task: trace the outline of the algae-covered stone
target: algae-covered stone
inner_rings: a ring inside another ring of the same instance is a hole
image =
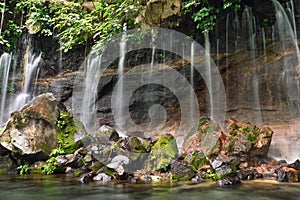
[[[196,174],[193,170],[191,166],[186,161],[182,160],[173,160],[171,163],[171,167],[172,179],[175,180],[181,180],[179,181],[189,180],[195,176]]]
[[[269,147],[271,143],[273,132],[270,128],[266,127],[258,126],[246,121],[241,121],[239,122],[235,120],[231,119],[229,122],[228,130],[231,137],[230,137],[225,141],[224,146],[228,146],[228,149],[233,149],[233,151],[227,153],[231,155],[236,155],[240,157],[242,161],[246,161],[250,164],[252,164],[255,157],[260,156],[266,156],[268,153]]]
[[[160,136],[156,143],[152,146],[150,156],[150,162],[153,169],[156,170],[164,169],[169,166],[170,162],[177,156],[178,152],[178,150],[175,138],[171,135],[170,134],[166,134],[161,136]]]
[[[60,102],[56,101],[55,97],[51,93],[43,94],[35,98],[18,111],[12,113],[10,118],[6,124],[0,136],[0,144],[9,151],[8,154],[13,156],[20,164],[27,163],[31,164],[37,161],[43,161],[49,158],[51,152],[55,149],[59,149],[65,153],[72,153],[81,146],[84,144],[79,140],[75,142],[75,134],[78,133],[76,124],[72,116]]]
[[[145,153],[150,151],[151,150],[151,146],[150,141],[134,136],[133,137],[129,137],[129,142],[128,140],[131,149],[135,152]]]
[[[189,134],[185,139],[185,143],[184,141],[182,152],[188,154],[192,152],[198,151],[202,151],[207,158],[210,158],[215,157],[219,154],[221,150],[221,146],[220,139],[223,135],[223,134],[220,127],[216,121],[212,121],[208,118],[201,118],[199,121],[199,125],[198,130],[193,134]]]
[[[190,153],[185,156],[184,160],[188,162],[194,171],[198,171],[202,167],[209,164],[209,162],[206,158],[202,151],[197,151]]]
[[[2,146],[11,151],[15,153],[23,155],[34,154],[41,152],[45,155],[44,158],[46,158],[50,153],[52,149],[57,147],[58,143],[57,139],[58,135],[56,124],[60,114],[60,111],[64,109],[62,105],[56,101],[55,97],[49,93],[37,97],[30,102],[26,105],[19,111],[13,112],[10,118],[6,124],[1,134],[0,138],[0,142]]]

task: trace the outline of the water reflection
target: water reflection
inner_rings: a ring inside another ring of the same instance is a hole
[[[262,200],[285,199],[295,200],[300,199],[300,183],[295,184],[287,183],[284,184],[273,181],[248,181],[236,186],[225,188],[221,188],[216,186],[215,182],[207,182],[194,185],[186,183],[179,183],[175,182],[166,184],[139,184],[117,183],[112,183],[104,185],[96,182],[88,184],[82,184],[72,177],[61,176],[22,175],[24,176],[0,176],[0,199],[21,200],[44,200],[57,199],[55,200],[66,199],[79,200],[86,199],[93,200],[106,199],[104,200],[125,199],[132,200],[139,199],[152,200],[156,199],[189,200],[206,200],[211,199],[216,200],[220,199],[225,200]]]

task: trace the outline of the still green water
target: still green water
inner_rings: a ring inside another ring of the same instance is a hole
[[[300,199],[300,183],[295,184],[287,183],[282,184],[275,181],[246,181],[239,185],[223,188],[218,187],[215,182],[207,182],[194,185],[187,183],[176,183],[176,182],[165,184],[139,184],[117,183],[102,184],[95,182],[87,184],[82,184],[74,178],[63,176],[22,175],[24,176],[0,176],[0,200],[48,200],[52,199],[59,200],[63,199],[74,200],[119,200],[123,199],[130,200],[142,199],[149,200],[164,200],[168,199],[177,200],[224,200],[271,200],[275,199],[294,200]]]

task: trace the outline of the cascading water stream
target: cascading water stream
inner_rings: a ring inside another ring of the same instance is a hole
[[[73,99],[75,106],[73,104],[73,109],[79,109],[74,112],[76,113],[80,113],[79,119],[83,124],[85,127],[87,131],[91,131],[94,127],[96,122],[96,117],[95,115],[96,111],[96,107],[95,103],[97,96],[97,90],[98,84],[100,80],[101,60],[101,55],[99,55],[97,51],[93,50],[92,50],[87,57],[85,70],[84,85],[81,91],[77,94],[75,94],[75,96],[79,95],[83,97],[82,98],[81,103],[75,102],[76,101],[74,100],[78,98]]]
[[[2,78],[1,95],[1,102],[0,119],[0,127],[6,120],[6,115],[5,117],[6,110],[5,112],[6,97],[8,84],[9,74],[11,62],[11,54],[5,53],[3,53],[0,58],[0,72],[2,72]]]
[[[288,1],[290,2],[286,2],[287,11],[289,18],[291,22],[292,27],[294,31],[294,37],[296,38],[297,36],[296,23],[294,9],[294,4],[293,0]]]
[[[210,46],[209,35],[207,32],[205,35],[204,33],[205,43],[205,48],[206,52],[205,55],[205,59],[206,65],[205,63],[207,77],[208,79],[207,83],[208,91],[212,91],[212,73],[211,69],[210,52]],[[210,116],[211,119],[215,119],[214,112],[214,104],[213,100],[215,99],[214,96],[213,92],[211,92],[209,93],[209,97],[210,103],[209,101],[210,106],[209,110]]]
[[[192,41],[191,45],[191,49],[190,62],[190,83],[192,88],[194,88],[194,55],[195,51],[194,47],[194,43]],[[189,100],[190,105],[195,105],[194,104],[194,92],[192,89],[190,92],[190,102]],[[191,120],[194,115],[194,108],[191,106],[190,107],[190,112]]]
[[[118,126],[122,129],[125,123],[124,108],[123,102],[124,96],[123,92],[124,88],[124,81],[122,78],[124,74],[125,55],[126,53],[126,35],[125,33],[127,28],[125,23],[123,27],[124,33],[119,44],[120,48],[120,53],[118,67],[118,77],[119,81],[117,91],[117,111],[116,115],[117,119],[116,121]]]
[[[300,71],[299,67],[300,61],[300,57],[298,45],[296,36],[295,31],[292,26],[289,18],[287,14],[281,4],[277,0],[272,0],[273,4],[275,8],[275,12],[276,20],[275,29],[278,33],[278,39],[281,43],[282,49],[283,52],[288,51],[288,48],[292,47],[296,54],[297,59],[296,68],[295,68],[289,64],[288,60],[284,56],[283,63],[283,78],[287,87],[287,96],[286,94],[288,104],[290,110],[291,120],[293,120],[294,116],[295,110],[298,110],[297,105],[294,105],[294,103],[299,104],[300,100],[299,95],[300,88],[299,83],[295,83],[297,79],[296,74],[299,76]]]
[[[33,94],[33,93],[29,91],[30,89],[32,78],[32,76],[39,64],[41,60],[41,57],[42,53],[39,54],[39,56],[37,56],[34,54],[33,54],[28,50],[27,50],[24,57],[24,68],[22,84],[22,89],[21,93],[17,96],[12,107],[11,108],[10,112],[18,110],[30,100],[30,95]]]

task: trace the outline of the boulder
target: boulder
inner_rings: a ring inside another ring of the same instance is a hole
[[[46,160],[49,156],[52,150],[58,148],[59,144],[66,152],[73,153],[73,149],[76,150],[79,145],[75,145],[74,136],[76,132],[72,115],[68,114],[64,106],[56,100],[52,93],[46,93],[35,98],[18,111],[13,112],[0,135],[0,146],[5,149],[22,163],[28,162],[29,163],[33,163],[36,161]]]
[[[189,180],[196,176],[196,174],[193,170],[191,166],[186,161],[182,160],[173,160],[171,163],[171,167],[172,179],[177,180]]]
[[[203,152],[203,153],[208,159],[213,158],[217,156],[221,151],[221,142],[220,137],[224,136],[223,135],[223,134],[220,127],[217,122],[213,121],[212,121],[208,118],[201,118],[199,121],[199,127],[195,134],[191,135],[189,134],[185,139],[183,146],[182,152],[187,154],[198,151],[199,152]]]
[[[8,155],[4,155],[6,156],[0,156],[0,175],[3,174],[16,174],[17,172],[17,165],[15,161]]]
[[[164,27],[169,27],[176,26],[179,24],[180,16],[182,15],[181,4],[182,4],[181,0],[149,0],[151,1],[147,1],[145,11],[141,13],[142,14],[138,17],[137,21],[142,22],[144,26],[148,26],[153,27],[157,26]]]
[[[189,134],[185,139],[182,151],[185,155],[185,159],[192,167],[194,171],[202,171],[205,178],[212,178],[219,181],[219,185],[226,185],[239,182],[235,178],[239,169],[243,166],[245,167],[254,166],[264,163],[269,160],[266,156],[270,145],[273,132],[270,128],[256,126],[248,122],[240,122],[233,120],[229,121],[228,134],[223,133],[221,128],[217,123],[207,118],[200,118],[198,130],[193,135]],[[209,163],[212,170],[205,170],[201,168]],[[247,175],[247,178],[254,178],[254,175]]]
[[[236,156],[240,157],[242,162],[247,162],[247,165],[251,166],[255,166],[261,164],[258,158],[263,158],[267,156],[271,142],[273,131],[267,127],[257,126],[249,122],[245,121],[241,121],[239,122],[235,120],[231,119],[229,122],[228,130],[231,137],[225,141],[225,145],[230,148],[227,149],[228,154],[232,156]]]
[[[170,134],[166,134],[160,136],[156,143],[152,146],[151,151],[149,156],[150,166],[151,164],[153,170],[157,170],[166,169],[170,164],[173,159],[175,159],[178,153],[178,150],[175,138]]]
[[[287,167],[284,167],[280,168],[276,170],[277,176],[277,180],[280,182],[299,182],[300,178],[300,172],[297,170],[293,168]]]

